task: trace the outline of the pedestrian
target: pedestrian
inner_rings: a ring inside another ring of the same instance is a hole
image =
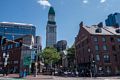
[[[6,66],[5,71],[6,77],[8,74],[8,68]]]
[[[27,72],[25,68],[23,74],[23,77],[26,77],[27,76]]]

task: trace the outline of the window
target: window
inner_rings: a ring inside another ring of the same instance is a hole
[[[49,30],[49,32],[54,32],[54,27],[50,27]]]
[[[105,45],[103,45],[103,50],[107,50],[107,46]]]
[[[3,50],[7,50],[7,46],[5,46],[4,45]]]
[[[111,67],[109,66],[105,66],[105,72],[109,74],[111,73]]]
[[[12,46],[8,45],[8,49],[12,48],[10,47]]]
[[[95,45],[95,50],[99,50],[99,46],[97,45]]]
[[[82,46],[81,47],[85,46],[84,45],[84,42],[82,42]]]
[[[120,33],[120,29],[118,29],[117,28],[116,33]]]
[[[86,40],[86,44],[88,44],[89,43],[89,39],[87,38]]]
[[[84,52],[84,47],[83,50],[83,55],[85,51]]]
[[[14,61],[14,64],[18,64],[18,61]]]
[[[118,60],[117,55],[114,55],[115,62],[119,61]]]
[[[1,47],[1,43],[2,43],[0,38],[0,45]]]
[[[15,46],[15,47],[19,47],[20,45],[20,43],[16,43]]]
[[[96,37],[94,37],[94,42],[98,42],[98,38]]]
[[[105,42],[106,42],[106,38],[104,37],[102,37],[102,41]]]
[[[11,47],[9,48],[13,48],[13,45],[12,44],[8,45]]]
[[[116,48],[114,44],[112,47],[113,52],[114,51],[116,51]]]
[[[120,42],[120,38],[117,38],[117,41]]]
[[[100,61],[100,56],[98,55],[96,55],[96,61]]]
[[[97,33],[101,33],[102,31],[102,29],[100,28],[98,28],[94,31]]]
[[[106,63],[110,63],[110,59],[109,55],[105,54],[107,55],[104,55],[104,62]]]
[[[114,42],[114,38],[112,37],[110,38],[111,42]]]
[[[81,45],[79,43],[78,48],[81,48]]]

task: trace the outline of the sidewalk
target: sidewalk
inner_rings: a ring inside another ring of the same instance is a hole
[[[19,74],[8,74],[7,76],[3,76],[3,74],[0,74],[0,77],[4,77],[11,78],[19,78]]]
[[[37,77],[34,77],[34,75],[28,75],[25,77],[20,78],[19,75],[20,74],[8,74],[7,76],[3,76],[3,74],[0,74],[0,80],[2,79],[3,80],[14,80],[12,79],[17,80],[53,80],[54,78],[53,77],[55,76],[42,75],[37,75]]]
[[[34,75],[29,75],[25,78],[28,80],[48,80],[48,79],[50,80],[54,80],[54,76],[44,75],[37,75],[37,77],[34,77]]]
[[[64,77],[56,76],[42,75],[37,75],[37,77],[34,77],[34,75],[29,75],[23,78],[19,78],[19,74],[10,74],[7,76],[3,76],[1,73],[0,76],[0,80],[120,80],[120,76],[112,77],[95,77],[97,78],[91,77],[93,78],[87,77]]]

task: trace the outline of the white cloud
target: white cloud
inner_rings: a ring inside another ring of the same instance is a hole
[[[106,2],[106,0],[100,0],[100,3],[102,3]]]
[[[88,0],[83,0],[83,3],[86,3],[84,4],[88,3]]]
[[[46,7],[48,6],[49,8],[51,6],[50,2],[47,0],[38,0],[38,3],[43,6]]]

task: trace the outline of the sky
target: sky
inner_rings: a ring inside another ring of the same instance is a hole
[[[46,43],[46,28],[48,17],[48,11],[50,6],[53,6],[55,10],[56,15],[57,31],[57,41],[62,40],[67,40],[68,45],[69,47],[74,43],[75,39],[76,36],[79,30],[79,24],[82,20],[84,23],[84,25],[86,25],[90,26],[96,24],[97,24],[100,22],[104,22],[108,15],[112,13],[119,12],[120,12],[120,0],[0,0],[0,22],[12,22],[23,23],[27,23],[32,24],[36,26],[36,35],[41,36],[42,38],[42,44],[43,48],[45,47]]]

